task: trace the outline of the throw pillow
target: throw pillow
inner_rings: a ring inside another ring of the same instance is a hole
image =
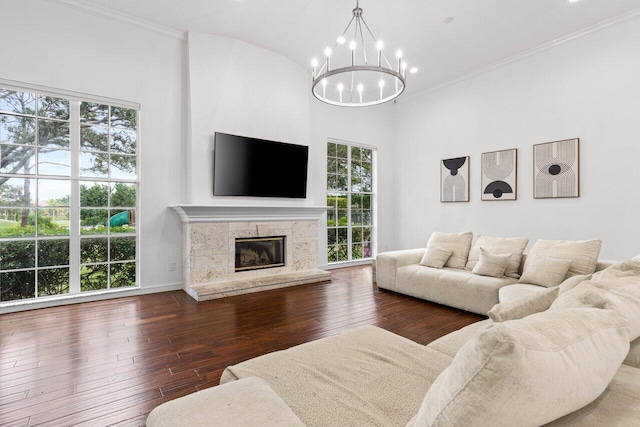
[[[550,310],[558,310],[572,308],[591,308],[615,310],[620,301],[613,295],[606,291],[596,287],[590,282],[583,282],[571,290],[558,297],[550,306]]]
[[[518,272],[522,258],[522,255],[528,243],[529,239],[525,237],[504,238],[484,236],[478,236],[470,250],[467,263],[465,267],[468,270],[472,270],[480,260],[480,246],[494,254],[511,254],[510,262],[504,274],[506,277],[519,278]]]
[[[594,274],[601,246],[601,240],[570,241],[562,240],[539,240],[530,248],[529,255],[538,255],[553,258],[564,259],[572,261],[571,266],[567,274],[567,278],[575,275]]]
[[[540,292],[536,292],[530,295],[512,300],[503,303],[497,304],[488,312],[489,317],[495,322],[500,322],[520,319],[539,312],[545,311],[550,307],[557,297],[559,292],[559,287],[552,287]]]
[[[481,247],[480,250],[480,261],[475,266],[472,271],[474,274],[498,278],[505,276],[505,271],[509,264],[511,259],[511,254],[504,254],[502,255],[494,254]]]
[[[435,247],[452,250],[452,254],[445,264],[446,267],[449,267],[462,269],[466,264],[473,237],[472,232],[456,233],[446,233],[434,232],[431,236],[426,248]]]
[[[569,278],[563,281],[559,286],[559,293],[562,294],[572,289],[583,281],[587,281],[592,279],[592,275],[577,275]]]
[[[525,264],[523,273],[518,283],[525,283],[548,287],[558,286],[563,282],[568,271],[573,261],[563,259],[559,259],[533,255],[528,255]]]
[[[480,329],[457,353],[450,366],[441,373],[429,389],[414,420],[414,426],[486,426],[543,425],[583,407],[597,398],[606,388],[629,351],[628,334],[628,322],[614,311],[594,309],[568,309],[539,313],[514,321],[490,324]]]
[[[610,309],[617,312],[628,320],[630,328],[630,339],[634,340],[640,337],[640,279],[636,277],[624,277],[620,278],[610,279],[599,281],[590,281],[581,283],[572,290],[565,293],[559,297],[551,306],[549,310],[573,307],[593,307],[603,309]]]
[[[419,263],[421,265],[438,269],[442,269],[448,259],[449,259],[453,252],[452,250],[435,247],[431,247],[426,250],[424,255]]]
[[[600,281],[605,280],[610,278],[631,277],[640,277],[640,260],[631,259],[623,262],[612,265],[603,270],[598,272],[593,275],[593,281]]]
[[[635,367],[640,369],[640,339],[635,339],[637,340],[632,341],[630,345],[630,349],[629,353],[623,363],[627,365]]]

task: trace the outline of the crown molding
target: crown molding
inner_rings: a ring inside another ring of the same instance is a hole
[[[97,16],[104,17],[134,25],[148,31],[152,32],[184,41],[186,40],[186,32],[177,30],[123,13],[119,12],[100,6],[94,5],[90,5],[78,0],[46,0],[50,3],[54,4]]]
[[[510,64],[540,53],[557,46],[602,30],[640,17],[640,8],[638,8],[575,32],[509,57],[479,69],[470,72],[456,78],[426,89],[406,97],[401,101],[408,101],[440,90],[454,85]]]

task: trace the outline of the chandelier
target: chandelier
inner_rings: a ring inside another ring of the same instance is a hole
[[[390,63],[383,50],[385,45],[374,36],[363,17],[363,12],[358,0],[352,12],[353,16],[344,31],[336,40],[333,47],[327,47],[324,52],[324,62],[318,70],[320,63],[317,58],[312,58],[312,93],[319,100],[332,105],[350,107],[357,107],[377,105],[393,100],[403,93],[406,86],[407,63],[403,59],[401,50],[396,51],[394,65]],[[412,67],[408,72],[413,73],[417,72],[417,67]]]

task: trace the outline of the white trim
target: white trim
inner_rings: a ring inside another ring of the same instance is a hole
[[[104,17],[119,21],[136,26],[145,30],[174,38],[182,41],[186,41],[186,32],[148,21],[131,15],[93,4],[91,5],[85,3],[77,0],[48,0],[50,3],[65,7],[96,16]]]
[[[362,148],[369,149],[376,151],[378,148],[377,146],[359,143],[351,141],[339,139],[338,138],[328,137],[327,142],[335,143],[337,144],[353,146]]]
[[[123,100],[73,91],[61,89],[53,89],[49,87],[40,85],[17,81],[0,78],[0,86],[9,90],[24,92],[25,90],[34,91],[41,95],[56,97],[60,97],[75,101],[96,102],[102,104],[108,104],[117,107],[133,109],[140,111],[141,107],[140,103]]]
[[[170,207],[179,215],[181,222],[186,223],[209,222],[261,221],[280,221],[303,220],[318,220],[327,210],[327,206],[213,206],[191,205],[178,205]]]
[[[455,85],[464,81],[489,72],[509,64],[516,62],[545,51],[552,48],[593,33],[600,31],[609,27],[635,19],[640,17],[640,7],[633,10],[609,19],[546,43],[503,59],[481,68],[464,74],[459,77],[425,89],[402,98],[397,101],[406,101]]]
[[[325,265],[318,267],[324,270],[331,270],[349,267],[364,265],[372,265],[374,261],[374,258],[367,258],[363,259],[348,261],[337,262]]]
[[[0,315],[3,314],[66,305],[119,298],[144,295],[148,294],[179,290],[182,290],[182,282],[141,288],[131,288],[113,289],[73,295],[58,296],[47,299],[39,299],[17,300],[0,308]]]

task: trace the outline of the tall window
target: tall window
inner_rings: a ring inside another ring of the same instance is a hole
[[[373,177],[374,151],[370,148],[347,143],[327,142],[327,204],[329,208],[327,214],[328,246],[327,251],[329,263],[357,260],[373,257],[373,208],[374,192]]]
[[[115,106],[0,87],[0,302],[39,298],[136,286],[136,251],[138,236],[136,225],[137,197],[137,109]]]

